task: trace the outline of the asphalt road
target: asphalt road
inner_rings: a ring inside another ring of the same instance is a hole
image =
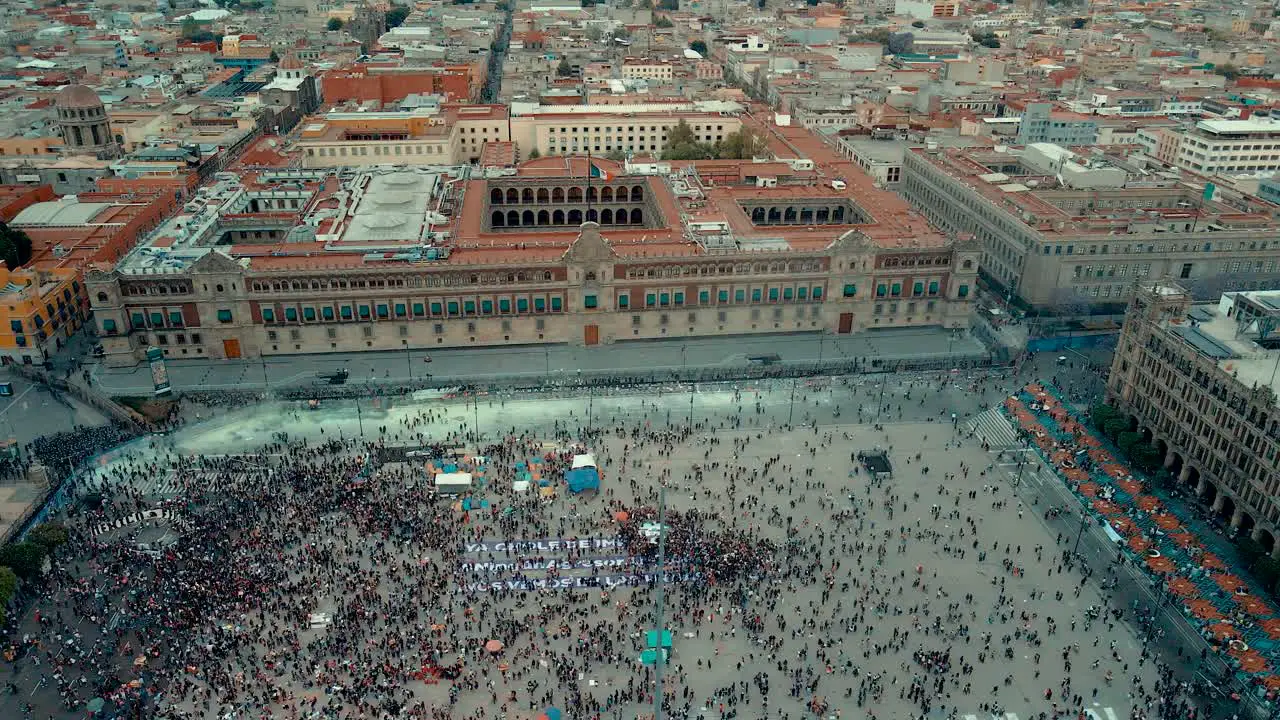
[[[421,382],[428,374],[436,384],[480,384],[500,378],[572,378],[581,373],[626,373],[699,369],[720,370],[751,367],[750,357],[777,355],[782,363],[813,363],[861,360],[871,364],[928,358],[987,359],[987,348],[966,333],[953,334],[934,328],[867,332],[851,336],[797,334],[748,337],[626,342],[587,348],[564,345],[541,345],[488,348],[437,349],[411,349],[401,352],[306,355],[239,361],[168,360],[167,367],[171,383],[176,392],[283,388],[317,383],[317,374],[345,368],[350,373],[349,384]],[[93,384],[112,395],[149,395],[153,388],[149,366],[142,364],[129,368],[109,368],[97,364],[90,370]]]

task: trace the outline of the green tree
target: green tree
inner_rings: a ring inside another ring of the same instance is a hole
[[[280,61],[280,57],[278,53],[274,50],[272,50],[269,56],[269,62],[273,63],[277,63]]]
[[[1251,571],[1258,583],[1264,587],[1269,588],[1274,587],[1280,578],[1280,562],[1272,558],[1268,555],[1264,554],[1256,560],[1251,567]]]
[[[0,549],[0,564],[10,567],[17,576],[24,580],[30,580],[38,576],[41,570],[45,555],[44,549],[32,542],[23,542],[8,545]]]
[[[708,50],[706,43],[701,40],[695,40],[690,43],[689,47],[696,52],[705,57],[707,56]]]
[[[1116,439],[1116,443],[1119,450],[1127,456],[1131,454],[1136,446],[1141,442],[1142,438],[1140,433],[1127,430],[1119,433]]]
[[[1225,63],[1214,67],[1214,72],[1224,77],[1229,80],[1235,80],[1239,75],[1239,68],[1233,64]]]
[[[9,270],[14,270],[30,261],[32,254],[32,242],[28,235],[21,230],[12,228],[4,223],[0,223],[0,255]]]
[[[1126,419],[1120,418],[1113,418],[1105,422],[1103,429],[1106,434],[1114,441],[1118,442],[1120,436],[1128,430],[1129,423]]]
[[[1148,472],[1152,472],[1160,468],[1163,460],[1163,455],[1156,446],[1145,443],[1140,443],[1131,449],[1129,456],[1131,461],[1141,469]]]
[[[684,120],[680,120],[677,125],[669,131],[666,145],[661,158],[667,160],[688,160],[709,159],[715,156],[714,148],[699,142],[693,130]]]
[[[56,522],[47,522],[33,528],[27,535],[27,540],[43,548],[47,554],[51,554],[59,547],[69,542],[69,532],[63,524]]]
[[[611,31],[612,35],[616,38],[626,39],[630,38],[631,34],[629,30],[624,26],[619,26]]]
[[[626,160],[626,152],[620,149],[616,148],[607,152],[605,156],[607,159],[619,162],[622,162]]]
[[[572,69],[566,58],[568,57],[562,57],[557,67],[556,72],[559,77],[569,77],[572,73]]]
[[[531,160],[539,158],[541,155],[538,149],[535,147],[530,150],[526,158]]]
[[[328,31],[338,31],[342,29],[344,25],[343,21],[338,18],[330,18],[328,21],[326,26]]]
[[[388,10],[385,14],[385,21],[388,29],[400,26],[404,23],[410,13],[410,8],[398,6]]]
[[[654,25],[658,28],[670,28],[674,25],[672,21],[665,16],[660,16]]]
[[[728,134],[717,147],[717,156],[721,159],[749,159],[764,154],[769,146],[766,140],[749,129],[744,129]]]
[[[5,566],[0,568],[0,607],[7,605],[17,591],[18,583],[18,577],[11,568]]]
[[[1121,417],[1121,414],[1114,407],[1102,402],[1099,402],[1092,405],[1089,412],[1091,420],[1095,426],[1101,429],[1107,421]]]
[[[1266,555],[1265,549],[1256,541],[1246,535],[1241,535],[1236,538],[1234,542],[1238,556],[1244,566],[1251,567],[1261,558]]]

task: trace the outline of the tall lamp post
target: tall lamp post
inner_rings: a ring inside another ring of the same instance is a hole
[[[663,645],[664,608],[665,596],[665,498],[666,485],[664,481],[660,486],[659,508],[657,590],[655,610],[655,624],[657,636],[655,664],[654,720],[661,720],[663,709],[663,669],[665,662],[665,649]]]

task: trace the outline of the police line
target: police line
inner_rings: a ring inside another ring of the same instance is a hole
[[[642,558],[630,556],[597,556],[572,560],[556,559],[539,560],[526,558],[506,562],[492,561],[465,560],[459,563],[461,570],[482,573],[508,571],[590,570],[600,568],[635,567],[649,564]]]

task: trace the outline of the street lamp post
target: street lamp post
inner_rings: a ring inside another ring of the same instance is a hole
[[[1078,553],[1079,545],[1081,541],[1083,532],[1088,522],[1088,516],[1082,509],[1080,519],[1080,523],[1072,552],[1073,560]]]
[[[545,345],[544,348],[544,372],[545,376],[550,377],[549,349]]]
[[[665,663],[663,639],[665,588],[665,482],[660,482],[658,529],[658,549],[657,590],[655,612],[655,624],[657,635],[655,668],[654,720],[662,720],[663,682],[663,667]]]
[[[260,355],[261,367],[262,367],[264,382],[264,389],[269,390],[269,381],[267,365],[265,355]]]
[[[358,396],[355,400],[355,404],[358,418],[359,432],[362,439],[364,435],[362,416],[362,412],[359,401]]]
[[[412,362],[411,348],[410,347],[407,340],[405,340],[406,360],[408,371],[408,378],[411,382],[413,378],[412,369],[413,369]]]

